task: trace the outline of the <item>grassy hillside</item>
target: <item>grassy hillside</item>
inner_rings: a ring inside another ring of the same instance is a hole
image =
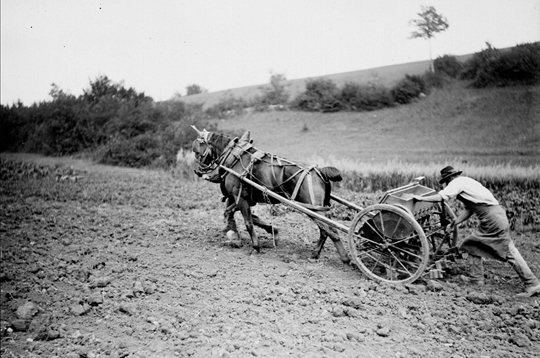
[[[314,77],[310,79],[323,77],[332,80],[338,87],[342,87],[346,82],[366,83],[372,81],[390,88],[407,74],[413,75],[425,73],[429,69],[430,61],[421,61],[402,64],[387,66],[364,70]],[[203,103],[205,109],[217,103],[226,96],[233,96],[237,98],[241,98],[248,99],[261,94],[260,87],[268,84],[261,84],[259,85],[249,86],[221,91],[193,95],[182,97],[182,101],[188,103]],[[308,78],[302,79],[294,79],[286,81],[282,84],[286,85],[291,98],[295,98],[300,93],[305,91],[305,84]],[[455,56],[462,61],[468,59],[471,55]]]
[[[226,120],[217,121],[220,130],[250,130],[256,147],[289,158],[304,159],[315,156],[337,160],[347,159],[362,162],[382,162],[393,160],[412,162],[460,163],[466,161],[471,164],[490,165],[503,163],[524,166],[540,164],[540,87],[517,87],[482,89],[467,88],[464,82],[455,82],[445,88],[435,90],[426,98],[410,105],[370,112],[360,112],[314,113],[293,111],[252,113]]]

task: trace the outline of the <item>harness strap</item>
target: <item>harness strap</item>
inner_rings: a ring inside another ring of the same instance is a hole
[[[314,205],[316,204],[315,201],[315,197],[313,187],[312,175],[310,174],[308,174],[307,178],[309,194],[310,194],[311,203]]]
[[[254,152],[256,153],[251,154],[251,158],[250,162],[246,168],[245,168],[243,174],[242,172],[241,176],[244,177],[249,174],[251,174],[252,168],[255,162],[263,158],[266,154],[265,152],[259,151]]]
[[[311,200],[312,203],[315,204],[315,199],[313,188],[312,178],[309,172],[315,168],[315,166],[311,166],[311,167],[303,169],[301,175],[296,184],[295,188],[291,197],[291,200],[295,200],[296,197],[306,177],[308,178],[308,188]]]

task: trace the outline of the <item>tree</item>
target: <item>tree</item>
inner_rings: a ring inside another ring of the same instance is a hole
[[[272,74],[270,78],[270,86],[263,86],[259,87],[263,94],[257,98],[258,102],[263,106],[276,105],[286,105],[289,99],[289,95],[287,92],[286,85],[282,83],[287,80],[284,74]]]
[[[187,96],[192,95],[203,93],[207,92],[207,90],[196,84],[193,84],[186,87],[187,94],[186,94]]]
[[[446,18],[442,15],[437,13],[433,6],[421,6],[421,12],[417,15],[421,18],[411,20],[410,24],[417,27],[417,31],[413,31],[410,38],[422,38],[427,39],[429,43],[430,63],[430,68],[431,72],[434,72],[432,56],[431,51],[431,38],[435,36],[438,33],[446,30],[449,26]]]

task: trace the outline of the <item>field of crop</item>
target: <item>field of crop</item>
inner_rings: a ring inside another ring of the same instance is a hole
[[[367,280],[355,267],[342,265],[333,246],[328,244],[319,260],[308,259],[318,235],[312,222],[296,212],[256,206],[257,213],[282,229],[280,246],[273,248],[271,236],[258,232],[264,245],[261,254],[253,254],[245,230],[240,231],[245,245],[240,248],[227,246],[224,240],[221,197],[218,186],[201,180],[187,180],[183,171],[174,172],[110,167],[70,158],[54,158],[31,155],[2,155],[0,178],[1,338],[1,357],[135,358],[152,357],[280,357],[287,356],[375,358],[452,357],[533,358],[540,348],[540,307],[537,298],[522,299],[513,297],[522,287],[515,273],[508,265],[490,260],[486,262],[487,285],[480,288],[461,283],[455,275],[466,271],[466,262],[456,262],[450,274],[439,280],[423,279],[411,285],[388,286]],[[540,273],[540,250],[538,232],[513,233],[515,243],[535,273]],[[372,204],[376,195],[339,189],[338,195],[362,205]],[[335,211],[335,219],[347,224],[351,217],[342,211]]]

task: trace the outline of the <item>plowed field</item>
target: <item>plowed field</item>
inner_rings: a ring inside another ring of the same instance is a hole
[[[521,357],[537,357],[540,350],[540,298],[516,299],[514,295],[522,290],[518,277],[507,265],[492,261],[486,262],[487,286],[477,287],[461,283],[453,275],[437,281],[422,280],[410,285],[385,285],[365,279],[355,267],[342,265],[332,244],[328,243],[319,261],[309,260],[310,253],[318,236],[315,226],[304,216],[286,209],[256,208],[258,214],[282,229],[280,246],[274,249],[271,237],[259,231],[265,246],[260,254],[252,253],[247,234],[243,232],[244,245],[239,248],[227,246],[224,240],[221,197],[216,184],[178,178],[166,172],[105,167],[78,160],[12,156],[2,158],[0,178],[1,302],[2,357],[141,357]],[[517,245],[535,273],[540,274],[540,245],[538,232],[514,235]],[[466,262],[460,262],[454,272],[466,272]],[[344,197],[351,197],[352,193],[338,193]],[[239,227],[243,227],[242,219],[238,216]]]

